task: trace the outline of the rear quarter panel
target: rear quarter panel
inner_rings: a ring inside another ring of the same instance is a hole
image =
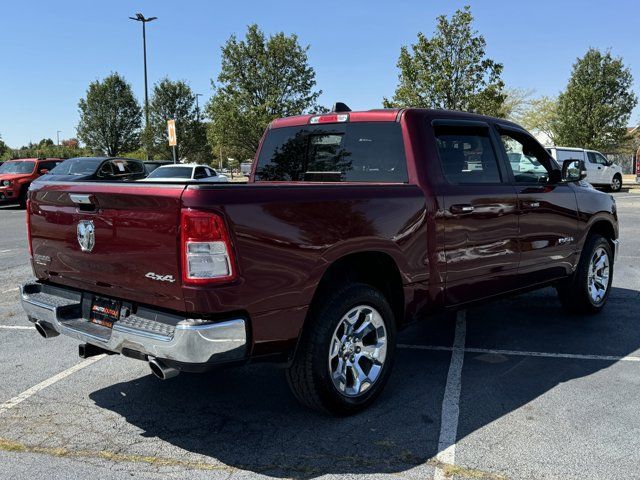
[[[302,326],[308,305],[322,276],[331,263],[348,254],[367,251],[380,251],[392,256],[401,273],[404,284],[425,285],[429,276],[426,264],[427,225],[425,219],[425,196],[416,185],[366,185],[336,184],[276,185],[265,183],[250,185],[206,185],[188,188],[183,195],[183,205],[190,208],[214,210],[224,214],[233,237],[238,263],[239,278],[233,285],[214,287],[187,287],[184,294],[187,309],[194,312],[245,310],[252,318],[255,354],[266,353],[280,343],[291,343],[297,336]]]

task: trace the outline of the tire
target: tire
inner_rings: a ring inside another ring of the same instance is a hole
[[[594,234],[587,237],[579,262],[578,267],[572,276],[557,286],[559,297],[565,309],[574,313],[599,313],[605,305],[610,292],[613,275],[613,256],[611,247],[608,241],[600,235]],[[604,266],[598,269],[593,267],[599,263]],[[605,259],[601,260],[604,255]]]
[[[613,177],[609,188],[611,192],[618,192],[621,190],[622,186],[622,178],[620,174],[616,173]]]
[[[18,196],[18,203],[21,208],[26,208],[27,201],[28,185],[23,185],[20,192]]]
[[[395,356],[396,330],[393,312],[385,296],[378,290],[366,284],[354,283],[346,285],[321,299],[318,308],[311,312],[299,343],[296,354],[291,365],[286,371],[286,378],[295,397],[305,406],[331,415],[342,416],[356,413],[371,404],[383,389],[389,377]],[[365,336],[360,328],[368,332]],[[358,383],[356,375],[362,380]]]

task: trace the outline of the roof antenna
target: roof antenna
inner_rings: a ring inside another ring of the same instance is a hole
[[[351,110],[345,103],[341,102],[336,102],[333,107],[332,111],[337,113],[344,112],[351,112]]]

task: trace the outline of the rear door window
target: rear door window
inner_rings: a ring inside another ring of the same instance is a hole
[[[255,175],[256,181],[296,181],[402,183],[407,182],[408,178],[401,129],[399,123],[383,122],[355,122],[341,124],[296,126],[269,130],[261,148]]]
[[[501,183],[501,177],[498,164],[498,160],[489,135],[489,129],[482,127],[450,126],[436,126],[435,129],[437,147],[444,177],[450,184],[482,184]]]
[[[194,179],[202,179],[207,177],[208,175],[206,169],[203,167],[196,167],[195,170],[194,175]]]

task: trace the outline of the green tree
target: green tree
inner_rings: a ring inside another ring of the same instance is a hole
[[[539,132],[546,136],[553,145],[557,143],[555,130],[558,120],[558,103],[557,99],[547,96],[541,96],[541,97],[530,100],[529,104],[519,117],[514,119],[525,128],[535,133]]]
[[[179,158],[195,162],[208,162],[211,158],[211,153],[207,141],[206,127],[200,119],[196,106],[196,98],[190,86],[184,81],[171,81],[167,77],[154,85],[150,108],[150,124],[153,142],[152,155],[158,158],[172,158],[171,149],[168,145],[167,120],[172,119],[176,120],[176,127],[178,139],[177,153]]]
[[[79,108],[80,120],[77,129],[79,139],[85,143],[90,149],[104,152],[110,156],[117,156],[120,152],[134,150],[138,147],[140,142],[141,110],[130,86],[119,73],[113,73],[102,81],[98,80],[90,84],[85,98],[81,99],[78,104]]]
[[[505,100],[502,109],[502,111],[504,118],[519,123],[531,106],[534,90],[518,88],[506,88],[504,92],[505,94]]]
[[[596,49],[590,48],[585,55],[574,63],[572,73],[566,89],[558,98],[557,113],[558,117],[554,127],[556,141],[563,145],[607,151],[615,150],[627,143],[627,125],[632,111],[637,103],[637,98],[632,89],[633,79],[630,70],[624,66],[621,58],[614,58],[609,51],[603,53]]]
[[[4,159],[6,155],[8,155],[10,151],[9,147],[6,144],[2,139],[0,135],[0,159]]]
[[[249,26],[244,41],[231,36],[222,49],[222,67],[216,83],[212,82],[214,94],[206,108],[207,115],[211,120],[208,133],[211,146],[216,154],[222,149],[226,155],[241,159],[253,157],[264,129],[274,118],[300,114],[318,109],[317,100],[322,92],[314,90],[316,83],[314,69],[309,65],[307,54],[309,47],[301,47],[296,35],[287,36],[283,32],[267,37],[255,24]]]
[[[412,107],[461,110],[497,116],[504,116],[503,107],[506,96],[501,76],[503,65],[485,57],[486,40],[472,28],[473,18],[470,7],[466,6],[461,10],[457,10],[450,20],[444,15],[438,17],[436,31],[430,39],[422,33],[418,33],[418,41],[410,47],[402,46],[397,65],[399,69],[399,82],[392,100],[384,98],[383,102],[386,107]]]

